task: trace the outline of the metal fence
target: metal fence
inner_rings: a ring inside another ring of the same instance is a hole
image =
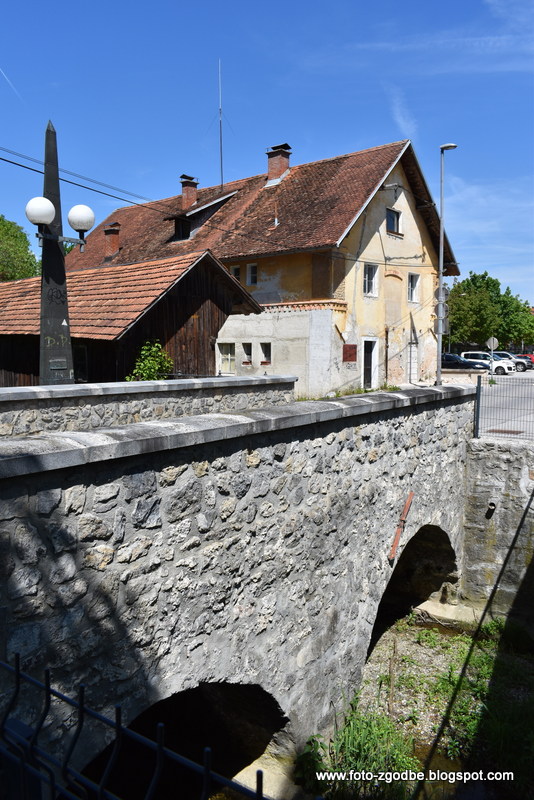
[[[116,706],[116,715],[114,721],[88,708],[84,702],[84,687],[80,686],[78,699],[74,700],[51,688],[49,671],[45,672],[45,683],[41,682],[21,671],[18,656],[13,667],[0,660],[0,675],[2,686],[8,685],[2,692],[3,704],[6,708],[0,723],[0,800],[130,800],[129,796],[116,794],[109,788],[121,750],[127,741],[134,742],[139,760],[153,762],[152,773],[145,787],[136,787],[136,796],[148,800],[164,797],[168,800],[185,797],[206,800],[213,795],[264,800],[262,771],[256,772],[256,789],[252,790],[211,770],[211,752],[209,748],[204,749],[204,764],[200,765],[167,749],[164,744],[165,731],[162,723],[157,726],[157,741],[153,741],[122,726],[120,706]],[[85,725],[96,723],[107,729],[103,746],[113,737],[114,743],[100,777],[92,779],[72,766],[77,745]],[[52,716],[51,708],[57,717],[58,712],[74,713],[76,720],[73,731],[69,734],[60,757],[53,755],[39,743],[39,738]],[[198,791],[184,793],[183,786],[175,785],[172,792],[162,791],[162,777],[170,764],[196,777]],[[19,718],[22,705],[28,702],[28,692],[32,705],[38,699],[41,709],[35,722],[30,727]],[[136,763],[127,765],[135,780]]]
[[[512,439],[525,439],[534,440],[534,371],[529,371],[516,375],[492,376],[486,375],[478,377],[475,425],[475,437],[487,435]]]

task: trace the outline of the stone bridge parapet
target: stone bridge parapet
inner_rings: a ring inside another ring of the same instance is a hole
[[[0,388],[0,437],[21,436],[49,431],[88,431],[111,426],[132,424],[146,420],[167,419],[199,414],[285,404],[293,401],[295,378],[278,376],[260,376],[250,377],[220,376],[211,378],[184,379],[163,381],[143,381],[35,387]]]

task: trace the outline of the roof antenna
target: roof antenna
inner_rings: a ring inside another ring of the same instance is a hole
[[[220,168],[220,185],[222,190],[224,182],[223,177],[223,143],[222,120],[222,90],[221,67],[221,61],[219,58],[219,146]]]

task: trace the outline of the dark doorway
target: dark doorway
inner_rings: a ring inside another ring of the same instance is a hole
[[[364,341],[363,375],[363,388],[372,388],[373,380],[373,360],[374,350],[376,343],[373,341]]]
[[[274,699],[258,685],[243,685],[224,683],[207,683],[174,695],[155,704],[141,714],[130,724],[129,729],[155,741],[158,723],[165,723],[165,747],[202,765],[205,746],[212,748],[212,770],[229,779],[261,755],[274,734],[289,722]],[[119,797],[137,800],[144,798],[155,769],[155,757],[135,742],[125,740],[106,787]],[[199,797],[202,789],[202,778],[180,766],[166,762],[152,800],[167,800],[174,797]],[[115,743],[111,743],[83,770],[86,776],[97,783],[103,774]]]

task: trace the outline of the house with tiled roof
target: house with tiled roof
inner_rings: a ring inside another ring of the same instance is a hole
[[[439,217],[410,141],[405,140],[311,163],[291,166],[289,145],[281,144],[267,151],[267,173],[203,189],[191,175],[181,175],[182,193],[167,199],[118,209],[88,236],[85,252],[71,252],[67,259],[68,276],[97,267],[104,269],[178,257],[194,251],[209,249],[260,304],[264,313],[253,318],[237,314],[228,318],[217,335],[216,370],[221,373],[248,374],[292,374],[298,376],[298,394],[312,396],[364,386],[414,381],[435,375],[434,292],[438,281]],[[444,275],[458,275],[458,269],[446,235],[444,247]]]
[[[175,372],[187,375],[213,375],[216,369],[215,344],[218,333],[230,314],[259,314],[262,307],[208,250],[175,255],[164,259],[149,260],[136,264],[116,264],[69,273],[67,280],[70,324],[76,381],[95,382],[122,380],[131,372],[141,347],[147,340],[155,339],[165,343],[165,348],[173,360]],[[39,383],[39,346],[41,277],[0,283],[0,386],[35,385]]]

